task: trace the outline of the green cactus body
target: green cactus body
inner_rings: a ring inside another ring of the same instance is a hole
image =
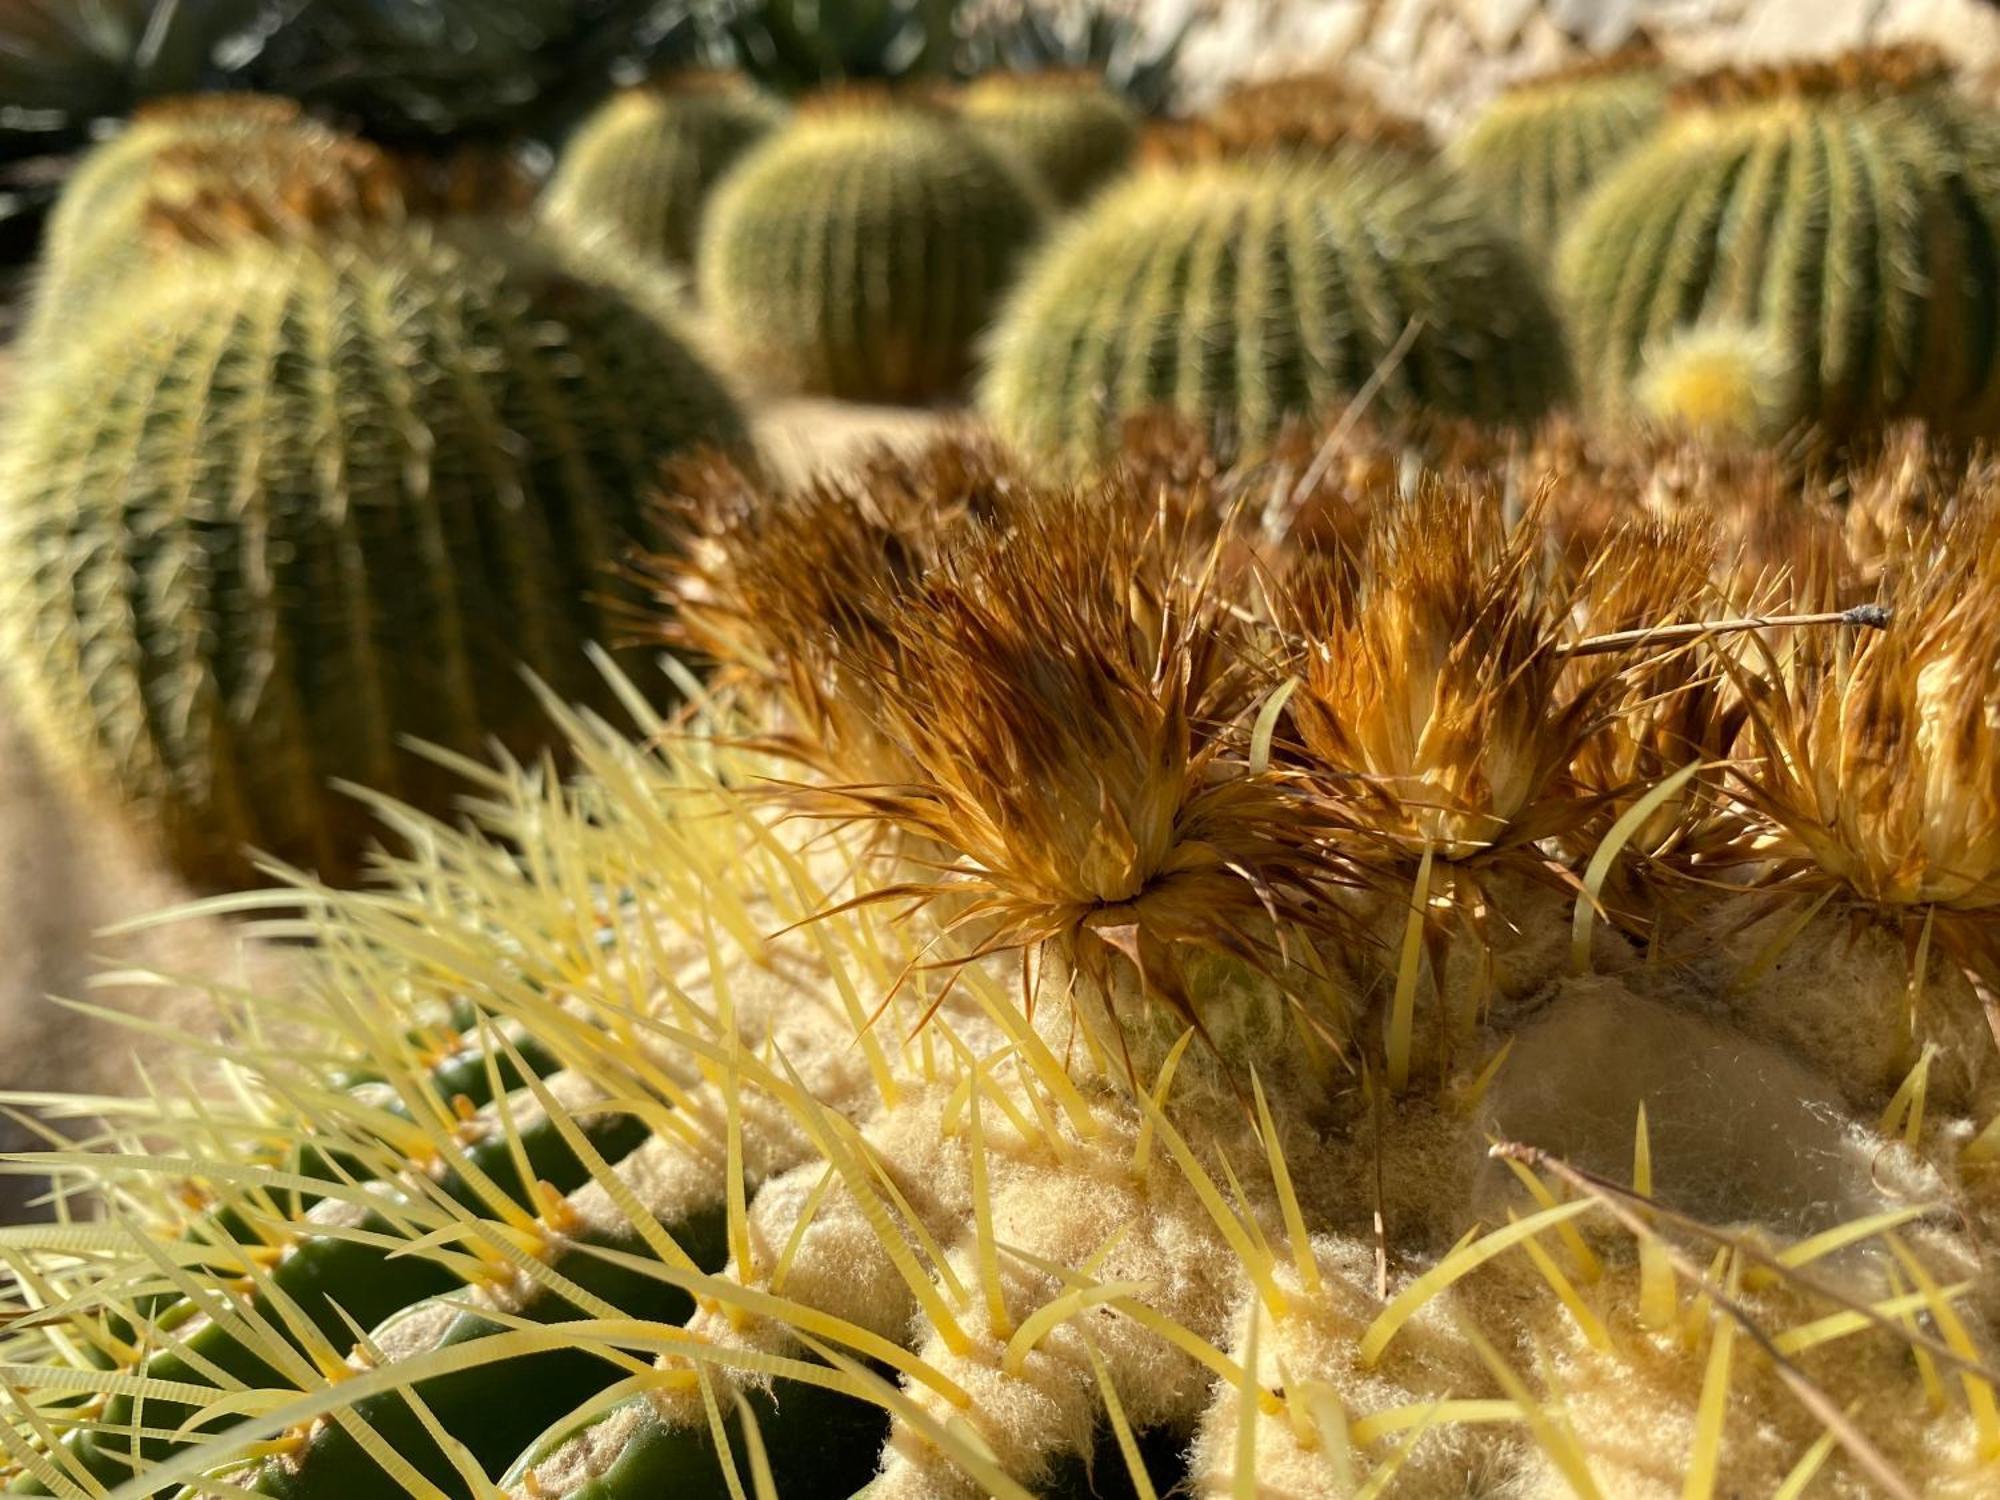
[[[1669,82],[1658,66],[1596,67],[1587,72],[1533,79],[1501,95],[1451,147],[1451,158],[1481,195],[1496,220],[1513,229],[1537,256],[1548,260],[1590,190],[1622,156],[1657,127],[1664,111]]]
[[[327,140],[338,139],[335,132],[303,119],[297,105],[286,99],[246,94],[163,102],[140,112],[129,129],[89,153],[71,174],[49,219],[44,240],[44,255],[53,261],[66,258],[110,219],[133,212],[146,193],[153,165],[162,152],[190,142],[259,140],[277,132]]]
[[[274,195],[295,190],[305,181],[334,178],[353,183],[382,170],[385,159],[373,147],[300,115],[289,102],[252,95],[192,101],[143,114],[126,132],[90,153],[67,184],[49,220],[37,285],[24,338],[29,346],[74,335],[73,319],[136,267],[147,263],[146,222],[156,202],[188,198],[220,185],[242,193]]]
[[[1558,283],[1569,310],[1579,377],[1587,402],[1604,415],[1628,414],[1652,356],[1692,324],[1764,329],[1793,374],[1791,421],[1814,423],[1835,439],[1904,416],[1922,417],[1940,431],[1989,434],[2000,419],[2000,183],[1990,126],[1927,77],[1879,87],[1846,75],[1797,79],[1781,74],[1682,102],[1656,137],[1627,156],[1593,195],[1559,251]],[[1748,413],[1742,427],[1772,425]]]
[[[703,204],[725,169],[783,119],[783,108],[733,76],[699,76],[626,91],[616,96],[580,127],[565,149],[545,201],[546,219],[566,232],[584,237],[604,235],[612,244],[676,267],[692,265]]]
[[[1059,206],[1076,206],[1126,167],[1137,147],[1138,123],[1132,111],[1093,74],[1000,75],[981,80],[968,89],[962,101],[962,114],[983,134],[1025,160]]]
[[[449,779],[401,747],[403,736],[470,750],[492,737],[530,754],[545,738],[518,663],[567,696],[599,693],[584,645],[606,634],[600,602],[662,458],[703,442],[740,445],[742,424],[724,391],[650,309],[489,230],[480,249],[423,228],[180,261],[25,391],[0,451],[6,556],[0,629],[47,750],[140,805],[181,865],[202,880],[243,878],[246,844],[343,880],[355,871],[363,818],[328,782],[341,776],[439,806]]]
[[[705,309],[748,364],[775,384],[861,400],[921,402],[952,394],[968,371],[976,342],[1044,219],[1040,195],[1017,166],[945,114],[916,108],[832,104],[806,116],[748,156],[719,188],[704,223],[698,275]]]
[[[1567,365],[1556,321],[1517,245],[1495,233],[1449,175],[1377,152],[1355,151],[1320,165],[1232,162],[1147,173],[1108,193],[1048,247],[1011,301],[994,339],[980,403],[1006,437],[1033,451],[1087,458],[1115,438],[1125,417],[1164,406],[1214,427],[1222,440],[1255,448],[1288,418],[1314,414],[1353,396],[1380,374],[1379,403],[1400,414],[1424,410],[1500,423],[1532,422],[1567,394]]]

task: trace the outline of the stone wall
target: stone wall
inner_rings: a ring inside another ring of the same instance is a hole
[[[1649,36],[1675,61],[1696,69],[1736,60],[1832,52],[1875,42],[1925,39],[1947,48],[1974,77],[2000,68],[2000,5],[1990,0],[1135,0],[1153,28],[1168,30],[1187,17],[1197,17],[1184,54],[1187,103],[1195,107],[1230,80],[1326,64],[1349,73],[1388,103],[1448,130],[1509,80]]]

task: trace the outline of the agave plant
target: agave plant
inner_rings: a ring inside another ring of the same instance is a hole
[[[816,0],[721,0],[714,19],[747,73],[775,91],[791,93],[842,81],[877,81],[948,75],[954,72],[964,0],[847,0],[835,6]]]
[[[1021,73],[1079,70],[1096,74],[1144,115],[1159,115],[1173,106],[1178,88],[1177,71],[1182,51],[1209,7],[1191,5],[1174,23],[1163,28],[1150,26],[1136,5],[1109,0],[1088,0],[1084,3],[1040,4],[1017,2],[995,6],[969,32],[966,55],[974,73],[1006,70]]]

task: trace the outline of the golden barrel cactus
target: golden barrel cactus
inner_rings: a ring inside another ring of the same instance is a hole
[[[779,494],[713,463],[679,470],[689,543],[655,565],[678,645],[714,658],[716,691],[671,725],[631,694],[634,736],[557,708],[585,770],[572,784],[474,767],[477,828],[434,826],[364,894],[302,887],[314,1004],[245,996],[199,1109],[167,1089],[25,1163],[102,1194],[106,1217],[11,1231],[5,1427],[14,1493],[246,1491],[269,1496],[849,1496],[886,1500],[1202,1491],[1359,1497],[1986,1494],[2000,1471],[1991,1256],[2000,1228],[2000,1092],[1979,990],[1996,982],[1993,677],[1996,512],[1973,485],[1870,585],[1840,562],[1815,586],[1736,571],[1713,544],[1712,518],[1623,516],[1588,557],[1551,545],[1562,480],[1523,507],[1463,471],[1388,487],[1189,462],[1190,484],[1150,460],[1052,489],[988,451],[951,447]],[[1359,544],[1329,552],[1281,522],[1321,482],[1346,494]]]

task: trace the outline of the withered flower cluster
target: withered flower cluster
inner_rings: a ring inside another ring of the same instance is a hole
[[[1477,891],[1484,870],[1510,868],[1571,892],[1608,838],[1622,855],[1612,918],[1642,925],[1665,906],[1633,891],[1726,887],[1767,899],[1818,888],[1895,924],[1934,931],[1952,955],[1991,974],[2000,877],[2000,511],[1976,493],[1980,468],[1953,467],[1908,435],[1839,474],[1680,452],[1604,453],[1572,431],[1501,445],[1455,429],[1392,438],[1364,428],[1292,435],[1254,465],[1227,467],[1169,422],[1135,425],[1122,458],[1086,481],[1053,485],[965,436],[913,457],[880,456],[849,479],[776,494],[726,468],[677,476],[687,547],[655,567],[675,641],[716,663],[715,691],[800,770],[786,792],[797,810],[876,827],[903,842],[902,876],[885,895],[939,904],[967,956],[1018,951],[1028,971],[1052,950],[1086,975],[1136,974],[1146,994],[1200,1025],[1183,958],[1202,951],[1281,977],[1313,944],[1355,941],[1354,892],[1408,892],[1417,864],[1442,871],[1433,892]]]

